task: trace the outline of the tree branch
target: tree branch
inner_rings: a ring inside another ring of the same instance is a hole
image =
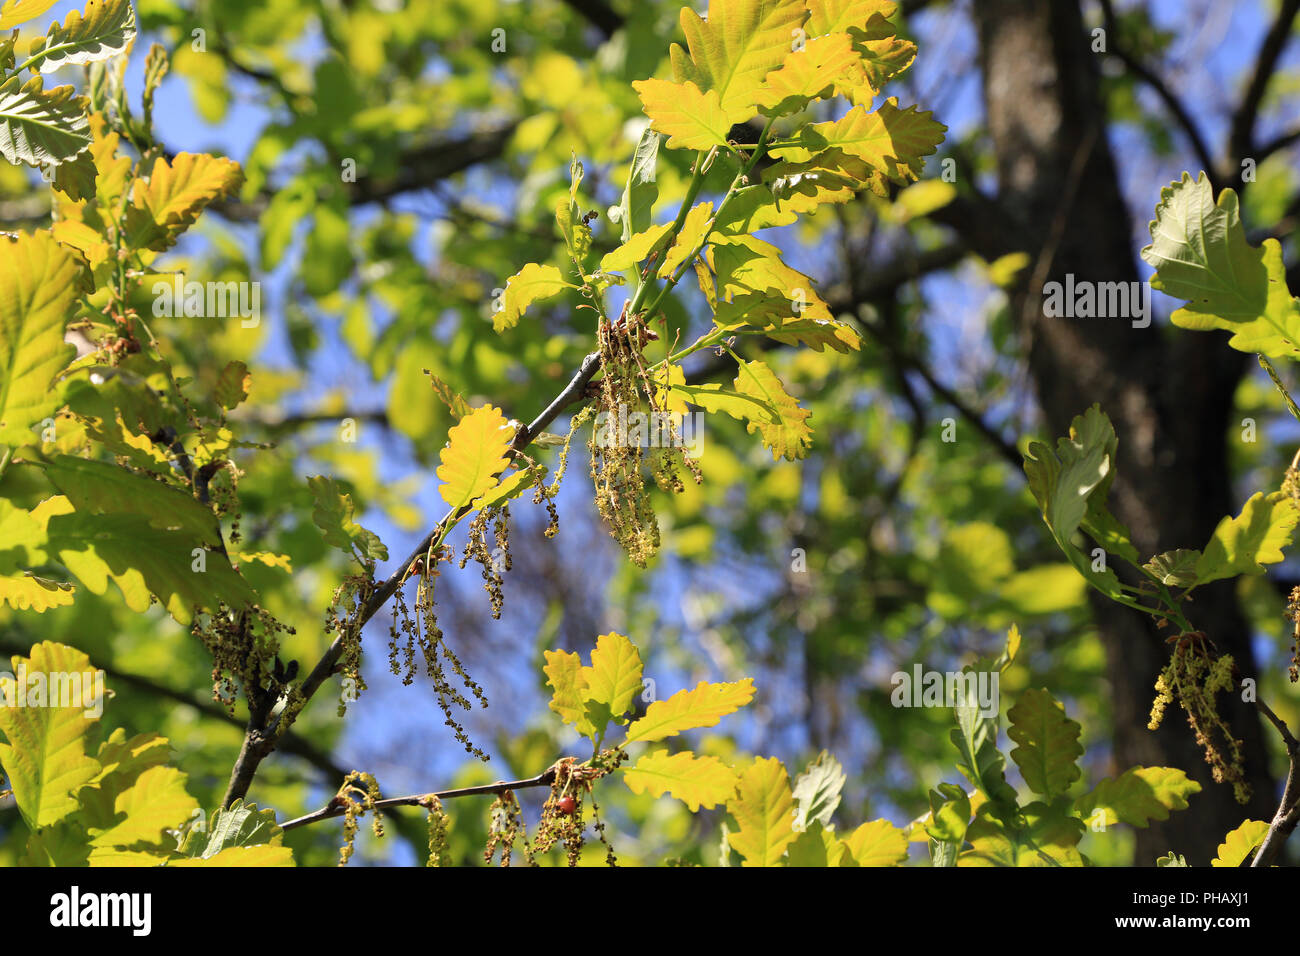
[[[462,788],[424,794],[417,794],[379,800],[373,805],[377,811],[404,806],[426,806],[432,797],[442,800],[479,795],[499,795],[507,791],[536,787],[549,786],[554,782],[556,772],[554,766],[543,773],[528,779]],[[343,800],[337,797],[322,809],[284,823],[280,825],[282,830],[289,830],[324,820],[344,815],[347,808]]]
[[[1128,72],[1145,84],[1157,94],[1187,136],[1199,162],[1213,182],[1216,195],[1223,187],[1217,165],[1207,143],[1196,122],[1182,102],[1158,74],[1148,68],[1118,43],[1119,27],[1112,0],[1099,0],[1103,14],[1108,40],[1108,48],[1124,65]]]
[[[235,800],[245,796],[259,764],[274,748],[281,730],[283,710],[268,722],[257,723],[251,715],[242,750],[235,765],[223,805],[228,806]],[[530,424],[517,430],[510,449],[512,456],[521,452],[568,407],[584,399],[587,385],[600,367],[601,357],[598,351],[585,356],[579,368],[566,386]],[[446,515],[370,597],[359,614],[353,629],[357,635],[398,589],[414,561],[425,554],[433,541],[471,509],[468,505]],[[345,628],[333,641],[299,688],[305,705],[333,673],[342,654],[348,632]],[[254,709],[250,700],[250,712]]]
[[[1255,705],[1275,727],[1283,739],[1289,758],[1289,770],[1280,804],[1267,833],[1251,863],[1251,867],[1267,867],[1273,865],[1280,854],[1283,846],[1300,821],[1300,743],[1290,731],[1286,724],[1273,712],[1263,700],[1256,698]]]
[[[1276,17],[1260,46],[1251,80],[1240,104],[1232,117],[1229,141],[1230,154],[1236,162],[1255,156],[1255,128],[1259,112],[1283,51],[1290,38],[1295,21],[1300,12],[1300,0],[1282,0]]]

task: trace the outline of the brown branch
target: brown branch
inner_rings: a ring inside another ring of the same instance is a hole
[[[1242,100],[1232,118],[1229,139],[1230,154],[1237,163],[1255,155],[1255,128],[1261,106],[1276,71],[1281,55],[1289,40],[1296,20],[1300,13],[1300,0],[1282,0],[1276,17],[1261,44],[1252,76]]]
[[[1280,854],[1283,846],[1300,821],[1300,743],[1285,724],[1262,699],[1256,698],[1255,705],[1275,727],[1283,739],[1289,757],[1289,770],[1279,807],[1262,842],[1251,863],[1251,867],[1267,867],[1273,865]]]
[[[486,795],[499,795],[507,791],[536,787],[549,786],[554,782],[556,771],[553,767],[538,776],[521,780],[469,787],[424,794],[417,794],[378,800],[373,804],[376,811],[405,806],[427,806],[432,798],[443,800],[467,796]],[[343,799],[336,797],[322,809],[284,823],[280,825],[282,830],[288,830],[344,815],[347,807]]]
[[[1275,138],[1257,149],[1255,158],[1260,162],[1276,153],[1288,148],[1300,141],[1300,128],[1296,128]]]
[[[1108,39],[1107,49],[1123,63],[1127,71],[1157,94],[1188,138],[1198,160],[1212,181],[1216,195],[1223,187],[1217,165],[1206,141],[1198,125],[1184,104],[1157,73],[1147,67],[1119,43],[1119,27],[1112,0],[1100,0]]]
[[[304,706],[334,672],[344,649],[345,639],[352,633],[359,634],[365,625],[397,591],[414,561],[426,553],[431,543],[472,508],[468,505],[446,515],[370,597],[353,623],[339,633],[304,681],[299,690]],[[278,736],[284,732],[280,727],[284,709],[268,721],[255,719],[255,710],[264,716],[269,708],[256,707],[250,700],[250,718],[243,747],[232,771],[231,781],[223,802],[225,806],[245,796],[260,763],[275,747]],[[518,429],[511,445],[511,455],[521,452],[568,407],[584,399],[587,385],[600,367],[601,357],[598,351],[587,355],[567,385],[531,423]]]
[[[356,182],[339,184],[345,189],[350,205],[361,205],[382,201],[404,193],[430,188],[435,184],[480,163],[501,157],[518,121],[511,121],[491,130],[475,132],[463,137],[423,144],[397,156],[393,176],[382,178],[370,176],[359,170]],[[265,210],[276,190],[267,188],[251,201],[227,200],[215,202],[210,208],[229,220],[239,222],[256,221]]]

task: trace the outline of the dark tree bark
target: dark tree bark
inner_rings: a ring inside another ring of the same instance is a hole
[[[1226,445],[1234,389],[1246,369],[1246,357],[1227,348],[1224,337],[1150,327],[1138,330],[1129,320],[1045,317],[1041,287],[1048,281],[1132,282],[1138,280],[1130,214],[1124,205],[1098,90],[1097,63],[1077,0],[981,0],[973,6],[978,33],[988,126],[996,154],[998,181],[996,232],[985,215],[962,217],[960,206],[950,218],[973,248],[987,256],[1020,248],[1035,257],[1012,303],[1042,409],[1054,435],[1065,434],[1073,417],[1097,402],[1110,417],[1119,436],[1118,475],[1111,493],[1112,510],[1131,528],[1135,546],[1145,556],[1178,547],[1201,547],[1220,518],[1239,507],[1230,489]],[[1236,804],[1230,785],[1215,783],[1188,726],[1172,708],[1158,733],[1146,730],[1154,680],[1170,655],[1165,638],[1139,614],[1094,594],[1095,619],[1106,647],[1114,710],[1116,771],[1138,764],[1181,767],[1204,785],[1188,811],[1138,832],[1135,863],[1146,866],[1171,849],[1204,866],[1225,834],[1248,817],[1270,819],[1276,798],[1260,719],[1237,695],[1219,703],[1241,740],[1254,796],[1248,807]],[[1244,676],[1257,673],[1248,630],[1230,582],[1197,591],[1189,618],[1225,652],[1233,654]]]

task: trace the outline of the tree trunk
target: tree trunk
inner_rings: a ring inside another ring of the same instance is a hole
[[[1096,63],[1077,0],[981,0],[973,6],[978,31],[988,126],[997,156],[999,230],[970,228],[967,241],[986,257],[1019,248],[1034,257],[1012,302],[1039,399],[1053,436],[1066,433],[1072,418],[1096,402],[1110,416],[1119,437],[1118,474],[1111,493],[1111,509],[1132,531],[1133,542],[1144,557],[1179,547],[1202,547],[1220,518],[1236,510],[1227,469],[1226,440],[1234,390],[1246,367],[1245,357],[1228,349],[1222,335],[1135,327],[1125,318],[1053,318],[1044,315],[1042,287],[1046,281],[1136,282],[1131,219],[1122,197],[1098,91]],[[1271,819],[1275,795],[1260,718],[1239,696],[1220,697],[1220,709],[1241,740],[1254,797],[1248,806],[1236,804],[1230,785],[1214,783],[1189,727],[1173,707],[1158,733],[1146,730],[1154,682],[1169,656],[1168,632],[1158,633],[1144,616],[1095,594],[1092,608],[1106,648],[1114,711],[1117,772],[1137,764],[1180,767],[1203,784],[1187,810],[1138,832],[1135,863],[1148,866],[1169,850],[1185,854],[1191,864],[1207,865],[1224,835],[1246,818]],[[1233,654],[1243,675],[1257,674],[1248,629],[1229,581],[1198,590],[1188,618],[1225,652]]]

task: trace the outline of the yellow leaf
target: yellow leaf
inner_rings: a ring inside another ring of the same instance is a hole
[[[55,823],[77,809],[76,793],[100,772],[100,763],[85,753],[85,736],[93,719],[85,713],[95,705],[88,697],[86,675],[94,675],[87,655],[71,647],[47,641],[34,645],[28,658],[12,657],[10,676],[0,677],[0,731],[8,743],[0,744],[0,762],[22,817],[32,831]],[[25,686],[19,687],[14,675],[26,675]],[[32,681],[37,674],[46,676],[42,682]],[[42,693],[39,699],[34,698],[38,683]]]
[[[672,274],[689,257],[693,257],[704,241],[711,224],[713,213],[713,203],[703,202],[691,208],[684,219],[682,228],[678,234],[674,243],[665,256],[664,262],[658,273],[659,278],[665,278]]]
[[[751,118],[764,77],[782,64],[790,50],[792,40],[807,14],[803,0],[710,0],[707,21],[689,7],[682,8],[680,20],[690,53],[675,44],[669,50],[676,80],[693,82],[702,90],[716,91],[723,109],[737,123]]]
[[[115,814],[126,817],[113,826],[92,836],[91,845],[98,847],[130,847],[137,843],[157,844],[169,839],[163,834],[164,830],[177,828],[192,816],[199,804],[185,791],[185,775],[175,767],[155,766],[143,771],[131,787],[116,796],[114,803]]]
[[[714,756],[697,756],[690,752],[671,754],[665,749],[643,755],[634,766],[623,771],[625,783],[634,794],[648,793],[657,798],[666,793],[686,803],[692,812],[697,812],[701,806],[709,809],[727,802],[736,791],[737,773]]]
[[[1248,820],[1226,835],[1224,843],[1219,845],[1216,858],[1211,863],[1212,867],[1239,867],[1263,841],[1270,827],[1268,822]]]
[[[133,209],[136,214],[128,217],[127,243],[133,248],[166,249],[198,216],[209,203],[236,190],[242,182],[242,173],[238,164],[229,159],[203,154],[179,153],[171,163],[161,156],[155,161],[147,181],[137,179],[133,192]]]
[[[607,273],[627,271],[645,259],[669,230],[672,224],[654,225],[644,231],[634,235],[616,249],[606,254],[600,261],[600,271]]]
[[[692,690],[682,690],[666,700],[650,703],[645,716],[629,725],[627,733],[627,742],[643,741],[651,742],[675,735],[687,729],[715,726],[722,717],[744,707],[753,698],[754,690],[752,678],[746,678],[738,682],[713,684],[702,681]]]
[[[0,603],[7,603],[16,610],[32,610],[39,613],[54,607],[71,605],[74,600],[73,594],[75,587],[70,584],[51,581],[37,576],[28,571],[20,574],[8,575],[0,575]]]
[[[8,0],[0,8],[0,30],[9,30],[18,25],[40,16],[52,7],[57,0]]]
[[[29,428],[54,413],[62,402],[51,386],[53,379],[76,353],[64,340],[66,325],[73,316],[73,305],[81,289],[83,272],[74,255],[57,243],[48,231],[0,239],[0,444],[21,445],[35,442],[36,436]]]
[[[656,392],[657,399],[662,397],[662,407],[669,412],[678,415],[685,414],[689,411],[687,400],[683,397],[684,393],[673,387],[685,385],[685,373],[679,364],[664,365],[654,372],[652,378],[657,387]]]
[[[835,84],[860,61],[849,36],[844,33],[835,33],[810,40],[804,47],[789,54],[781,67],[768,75],[758,95],[758,103],[763,113],[770,115],[785,115],[796,112],[806,107],[809,101],[831,95]]]
[[[837,84],[836,92],[846,96],[855,104],[869,104],[888,80],[904,72],[915,59],[917,51],[915,44],[898,36],[896,27],[888,20],[897,12],[897,5],[891,0],[807,0],[810,11],[807,29],[811,36],[841,31],[846,32],[854,39],[854,48],[859,57],[843,82]]]
[[[728,300],[717,305],[717,318],[720,325],[743,320],[748,324],[761,326],[763,319],[780,321],[787,317],[832,320],[829,307],[817,293],[812,279],[789,266],[781,259],[779,247],[748,235],[729,235],[716,238],[712,249],[717,274],[719,296]]]
[[[899,111],[896,98],[890,98],[872,113],[860,104],[836,121],[816,124],[805,128],[799,138],[800,145],[774,148],[771,154],[798,163],[809,161],[819,152],[835,148],[860,159],[901,185],[918,180],[924,165],[924,157],[934,153],[946,134],[947,127],[935,121],[932,114],[914,107]]]
[[[199,857],[176,860],[167,863],[168,867],[287,867],[295,865],[291,848],[285,846],[257,845],[228,847],[206,859]]]
[[[544,650],[545,663],[543,670],[553,691],[549,707],[559,715],[565,723],[574,725],[580,734],[594,737],[596,730],[586,715],[585,704],[587,687],[580,656],[576,653]]]
[[[806,0],[810,12],[806,27],[807,33],[814,37],[830,33],[845,31],[851,28],[865,29],[869,21],[878,16],[889,18],[895,14],[898,5],[892,0]]]
[[[612,716],[618,718],[630,710],[633,699],[642,688],[642,664],[637,648],[623,635],[613,632],[598,636],[596,646],[591,655],[592,665],[581,670],[586,687],[585,699],[609,705]]]
[[[908,853],[908,841],[906,832],[896,827],[888,820],[882,819],[862,824],[845,840],[849,852],[861,867],[899,865],[906,861]]]
[[[718,94],[714,90],[703,91],[693,82],[677,83],[652,78],[632,83],[640,97],[644,111],[651,120],[651,128],[670,137],[666,144],[671,149],[707,150],[715,146],[726,146],[731,126],[748,117],[748,111],[738,114],[730,114],[721,107]]]
[[[449,430],[448,443],[440,452],[441,465],[435,471],[442,483],[440,494],[453,509],[459,509],[491,489],[508,463],[507,453],[516,430],[494,406],[488,405],[473,410]]]
[[[728,835],[729,844],[743,857],[743,866],[779,866],[787,846],[798,837],[793,828],[794,801],[787,772],[778,759],[760,757],[740,775],[736,795],[726,807],[739,825],[739,831]]]
[[[812,413],[800,407],[795,399],[787,393],[781,382],[768,366],[760,361],[743,362],[735,383],[737,391],[763,401],[776,410],[777,418],[776,422],[747,421],[747,431],[760,431],[764,445],[771,449],[774,460],[784,457],[790,461],[804,457],[811,445],[812,429],[806,424]]]
[[[565,289],[575,287],[563,279],[559,269],[554,266],[529,263],[508,280],[502,298],[502,308],[493,315],[493,328],[498,333],[515,326],[531,304],[555,296]]]

